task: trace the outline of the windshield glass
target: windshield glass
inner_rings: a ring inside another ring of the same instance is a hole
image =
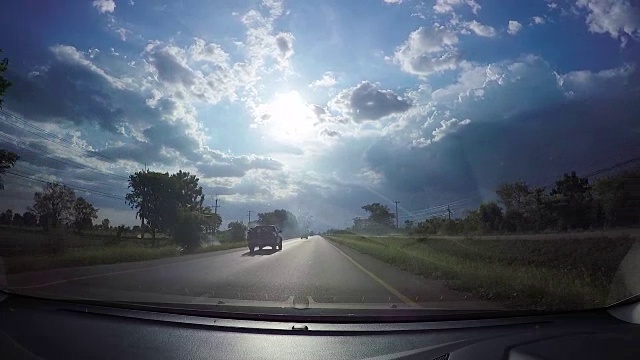
[[[0,286],[7,291],[49,298],[212,306],[244,306],[247,310],[317,308],[332,314],[357,309],[374,314],[382,310],[411,309],[417,318],[434,310],[457,312],[540,310],[577,310],[603,307],[640,293],[640,121],[640,4],[627,0],[507,1],[485,0],[430,0],[304,1],[278,0],[202,1],[72,0],[6,2],[0,12],[0,182]]]

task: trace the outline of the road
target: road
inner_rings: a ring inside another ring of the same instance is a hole
[[[219,303],[243,305],[280,306],[302,301],[313,307],[352,307],[356,308],[397,306],[442,309],[498,309],[499,305],[474,299],[471,295],[449,289],[440,281],[433,281],[404,271],[351,249],[331,242],[319,236],[314,236],[307,239],[291,239],[284,242],[282,251],[275,251],[268,248],[250,254],[246,248],[143,262],[107,265],[26,273],[7,276],[8,286],[17,290],[38,295],[57,297],[74,297],[106,300],[193,303]]]

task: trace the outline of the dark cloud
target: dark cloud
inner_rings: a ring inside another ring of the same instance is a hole
[[[337,131],[328,129],[326,129],[326,128],[322,130],[320,134],[325,136],[332,137],[340,137],[341,135],[341,133]]]
[[[396,113],[401,113],[407,111],[411,106],[410,102],[401,98],[391,90],[380,90],[373,84],[367,81],[364,81],[356,87],[344,90],[335,98],[330,103],[332,107],[357,121],[368,120],[378,120],[386,116]]]
[[[547,185],[565,173],[573,170],[583,174],[638,155],[640,136],[636,119],[640,116],[640,105],[634,96],[629,95],[622,98],[606,98],[572,101],[526,112],[510,118],[506,121],[486,121],[472,122],[440,141],[423,148],[400,147],[387,141],[379,141],[367,151],[366,158],[372,169],[382,173],[391,189],[404,192],[449,193],[452,197],[473,194],[477,197],[491,195],[497,184],[522,179],[534,185]]]
[[[76,124],[93,123],[110,132],[116,132],[122,124],[138,124],[151,122],[159,117],[158,111],[145,105],[145,97],[138,91],[127,89],[119,80],[108,75],[85,59],[75,48],[66,46],[53,47],[46,62],[48,65],[39,70],[37,75],[26,76],[31,70],[13,66],[10,75],[13,85],[7,95],[5,105],[7,109],[17,112],[30,121],[43,122],[72,122]]]

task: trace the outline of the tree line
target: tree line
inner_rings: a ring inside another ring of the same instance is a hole
[[[414,232],[421,234],[505,233],[550,232],[577,230],[591,230],[608,228],[636,226],[640,224],[640,171],[625,171],[595,180],[591,183],[587,177],[578,177],[575,172],[563,175],[550,189],[528,185],[525,181],[517,181],[500,185],[495,191],[497,200],[483,203],[476,209],[468,210],[463,217],[452,219],[441,217],[433,217],[420,222],[415,227],[408,223],[404,224]]]
[[[640,170],[629,170],[591,181],[586,177],[578,177],[575,172],[564,175],[549,188],[528,185],[524,180],[499,185],[495,191],[497,200],[482,203],[475,209],[467,210],[462,217],[435,216],[416,223],[412,220],[404,220],[405,231],[420,234],[446,234],[455,235],[464,234],[517,233],[598,229],[635,226],[640,225]],[[359,217],[353,218],[353,225],[347,231],[366,233],[387,233],[396,230],[394,224],[395,215],[388,206],[376,203],[361,206],[368,214],[366,218]],[[333,228],[332,232],[340,231]]]

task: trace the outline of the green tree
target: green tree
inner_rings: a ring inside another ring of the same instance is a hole
[[[258,224],[263,225],[275,225],[284,232],[288,233],[288,235],[294,235],[298,233],[299,229],[299,225],[296,216],[290,212],[281,208],[280,210],[275,210],[271,212],[261,213],[258,214]]]
[[[110,228],[110,220],[107,218],[106,218],[102,220],[101,225],[102,229],[106,231],[108,231]]]
[[[152,236],[152,245],[155,246],[156,232],[168,229],[172,226],[176,216],[177,207],[173,193],[175,189],[170,178],[168,173],[153,172],[146,170],[135,173],[129,177],[129,185],[130,191],[125,198],[127,202],[133,209],[137,209],[136,217],[141,219],[141,228],[145,225],[149,226]]]
[[[495,202],[488,202],[480,205],[478,209],[478,220],[482,231],[486,231],[491,232],[498,231],[501,227],[503,219],[503,215],[502,210],[499,205]]]
[[[0,174],[4,174],[9,168],[13,167],[19,158],[17,154],[0,148]],[[4,185],[1,176],[0,179],[0,190],[4,189]]]
[[[181,208],[177,210],[177,217],[173,235],[176,242],[188,251],[192,251],[199,247],[201,242],[201,237],[203,224],[206,222],[205,218],[202,213],[188,208]]]
[[[386,205],[383,205],[379,203],[372,203],[361,207],[368,213],[368,219],[371,226],[375,226],[379,229],[388,229],[394,227],[394,220],[395,216]]]
[[[79,233],[84,230],[89,229],[93,226],[93,220],[97,218],[97,209],[90,203],[83,198],[79,196],[75,201],[73,207],[73,226]]]
[[[597,203],[596,215],[601,225],[609,227],[634,225],[640,222],[640,171],[627,171],[597,180],[593,185],[594,197]]]
[[[592,218],[592,199],[591,190],[587,178],[579,178],[574,171],[571,175],[565,174],[561,180],[556,181],[556,187],[550,192],[551,198],[551,205],[562,229],[587,228],[590,226]]]
[[[406,220],[404,221],[405,227],[408,231],[409,230],[413,229],[414,223],[414,221],[410,220]]]
[[[73,211],[73,206],[76,198],[73,190],[65,185],[57,183],[47,183],[41,192],[34,193],[34,202],[33,206],[29,208],[29,211],[35,213],[40,217],[41,221],[45,220],[45,228],[50,224],[55,227],[72,219]]]
[[[183,172],[181,169],[179,172],[171,175],[170,178],[172,181],[175,188],[175,200],[179,208],[187,208],[191,210],[200,210],[204,201],[203,189],[198,184],[199,180],[196,175],[192,175],[188,172]]]
[[[9,61],[6,57],[4,59],[0,61],[0,108],[2,108],[3,100],[4,95],[5,95],[8,88],[12,85],[10,81],[9,81],[4,77],[4,73],[7,69],[8,67]],[[2,49],[0,49],[0,53],[2,53]]]
[[[207,206],[207,207],[202,208],[201,213],[204,218],[204,224],[203,224],[205,232],[209,233],[213,233],[217,231],[222,224],[222,220],[220,215],[213,212],[211,207]]]
[[[228,228],[230,235],[231,241],[235,242],[239,242],[247,240],[246,239],[246,235],[247,227],[241,222],[236,222],[231,222],[228,224]]]

